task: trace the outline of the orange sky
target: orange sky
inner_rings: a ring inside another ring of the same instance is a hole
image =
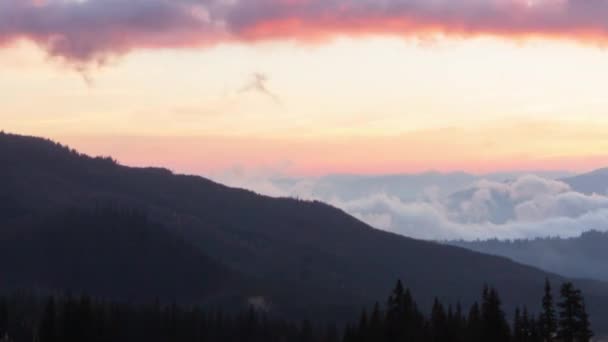
[[[263,171],[279,174],[306,175],[321,175],[331,173],[353,173],[376,174],[425,172],[430,170],[449,171],[462,170],[475,173],[485,173],[508,170],[568,170],[582,172],[608,165],[608,138],[606,134],[608,126],[582,126],[544,122],[528,122],[524,123],[504,123],[479,127],[460,128],[454,127],[423,130],[392,136],[296,137],[159,136],[57,136],[60,140],[95,155],[112,155],[122,162],[132,165],[144,166],[151,165],[168,167],[176,171],[198,174],[215,174],[234,168],[253,171]]]
[[[438,35],[405,38],[383,32],[371,35],[334,38],[303,45],[280,36],[265,42],[229,42],[203,48],[139,50],[111,57],[104,66],[79,71],[24,39],[0,49],[0,101],[0,128],[12,132],[52,137],[90,154],[112,155],[130,165],[160,165],[188,173],[209,174],[236,167],[277,169],[289,174],[420,172],[425,170],[485,172],[505,170],[563,170],[584,171],[608,165],[608,97],[604,91],[608,74],[608,52],[572,35],[564,39],[539,38],[522,40],[502,37],[465,37]]]

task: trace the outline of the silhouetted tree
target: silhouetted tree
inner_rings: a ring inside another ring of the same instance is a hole
[[[358,337],[357,340],[361,341],[365,341],[369,339],[369,322],[366,310],[364,309],[360,317],[357,333]]]
[[[467,330],[467,337],[468,341],[482,341],[483,339],[482,335],[483,333],[481,316],[481,312],[479,306],[479,305],[476,301],[471,307],[468,315]]]
[[[518,306],[515,310],[514,318],[513,323],[513,341],[516,342],[521,342],[525,340],[524,337],[523,327],[521,314],[520,309]]]
[[[356,333],[352,327],[351,325],[347,325],[344,330],[344,332],[342,340],[344,342],[355,342],[357,341],[357,337]]]
[[[484,342],[488,341],[531,342],[542,342],[539,322],[530,315],[526,307],[516,309],[512,332],[505,318],[496,289],[484,287],[481,307],[476,303],[471,306],[467,318],[463,314],[460,304],[446,307],[437,297],[434,301],[429,315],[425,316],[419,310],[408,289],[399,281],[388,299],[386,312],[376,303],[371,311],[363,310],[358,321],[347,325],[341,332],[335,324],[326,324],[324,329],[317,329],[318,324],[307,321],[297,324],[284,321],[276,317],[270,318],[263,313],[250,308],[239,314],[225,314],[221,312],[206,312],[199,308],[185,308],[175,304],[164,306],[157,302],[151,305],[115,304],[98,301],[86,296],[71,296],[49,298],[43,303],[38,298],[23,299],[17,295],[0,301],[1,325],[13,342],[130,342],[135,341],[158,342],[320,342],[387,342],[391,341],[440,342]],[[592,336],[582,294],[570,284],[565,284],[561,289],[563,300],[560,304],[560,341],[588,342]]]
[[[448,319],[444,308],[437,298],[435,298],[431,314],[431,325],[432,337],[433,341],[445,341],[449,340]]]
[[[337,326],[335,324],[331,324],[327,326],[326,331],[324,337],[322,341],[325,342],[339,342],[339,335]]]
[[[543,342],[542,337],[540,333],[539,324],[537,320],[533,317],[531,315],[530,320],[530,330],[529,341],[536,342]]]
[[[544,294],[542,301],[542,311],[539,318],[539,328],[542,339],[545,342],[552,342],[557,332],[557,323],[556,314],[554,306],[554,302],[552,292],[551,285],[547,277],[545,281]]]
[[[6,300],[4,299],[0,299],[0,338],[5,335],[8,329],[8,304]]]
[[[405,291],[401,280],[398,280],[396,285],[392,293],[389,297],[387,305],[386,318],[386,337],[388,342],[396,342],[402,340],[404,336],[404,322],[405,314],[404,310],[405,304]]]
[[[584,299],[582,299],[582,309],[579,315],[579,330],[577,336],[578,341],[583,342],[589,342],[594,335],[591,329],[590,324],[588,313],[587,313]]]
[[[301,325],[298,341],[301,342],[312,342],[313,340],[313,330],[312,323],[308,320],[304,320]]]
[[[593,335],[589,327],[589,322],[581,291],[575,288],[572,283],[568,282],[563,284],[560,291],[561,301],[558,305],[560,310],[559,315],[560,319],[559,320],[558,337],[560,341],[568,342],[581,341],[589,341],[592,335]]]
[[[40,342],[58,342],[58,336],[56,320],[56,314],[55,300],[52,296],[48,301],[45,307],[43,315],[41,319],[38,335]]]
[[[484,289],[482,297],[483,301],[481,310],[482,326],[483,324],[482,335],[484,341],[507,342],[510,338],[510,330],[503,311],[501,301],[497,292],[494,288],[488,288],[487,285]]]
[[[383,333],[384,325],[382,312],[381,312],[379,303],[376,303],[371,314],[369,321],[369,333],[368,335],[371,341],[375,340],[380,341],[383,337]]]

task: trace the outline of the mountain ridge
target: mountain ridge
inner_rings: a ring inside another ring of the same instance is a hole
[[[527,305],[534,309],[546,276],[558,283],[567,279],[501,257],[489,256],[463,249],[413,239],[375,229],[324,203],[261,196],[249,191],[227,187],[197,176],[176,175],[166,170],[154,168],[132,168],[119,165],[110,158],[92,158],[47,140],[3,134],[0,138],[0,160],[8,166],[0,170],[0,187],[6,190],[2,203],[13,203],[15,208],[0,215],[0,226],[74,206],[93,206],[97,203],[109,203],[145,211],[152,222],[160,224],[168,231],[193,245],[205,254],[247,279],[256,279],[265,285],[254,292],[242,294],[264,297],[278,312],[295,317],[335,318],[356,315],[361,308],[383,297],[397,278],[402,278],[423,307],[429,307],[435,295],[452,303],[459,301],[466,305],[475,300],[484,283],[496,284],[508,305]],[[590,281],[578,281],[590,299],[590,310],[598,325],[607,326],[608,315],[603,308],[608,306],[608,284]]]
[[[451,241],[447,244],[466,248],[486,254],[503,256],[515,261],[569,277],[596,279],[602,281],[608,281],[608,270],[603,262],[608,259],[608,232],[588,231],[577,237],[567,238],[548,237],[525,240],[500,240],[496,239],[473,241]]]

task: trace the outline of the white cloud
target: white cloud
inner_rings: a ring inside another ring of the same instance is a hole
[[[510,195],[513,200],[521,200],[532,199],[539,196],[546,195],[550,196],[559,194],[570,190],[570,186],[565,183],[559,181],[547,179],[534,175],[526,175],[519,178],[513,183],[508,185],[508,190]]]
[[[563,182],[534,175],[522,175],[511,181],[499,181],[479,179],[467,184],[463,183],[454,188],[463,190],[448,194],[436,185],[427,184],[423,190],[415,181],[416,177],[427,179],[428,175],[404,176],[412,185],[393,192],[396,182],[395,177],[387,177],[385,187],[381,176],[370,183],[367,177],[358,182],[356,176],[301,179],[289,179],[278,177],[276,173],[257,173],[253,174],[240,173],[236,178],[234,174],[222,180],[229,185],[247,188],[263,194],[278,197],[294,197],[321,200],[342,209],[357,218],[377,228],[416,238],[438,240],[461,239],[469,240],[493,238],[513,239],[552,236],[572,237],[591,229],[603,231],[608,229],[608,196],[598,195],[586,195],[572,190],[569,185]]]

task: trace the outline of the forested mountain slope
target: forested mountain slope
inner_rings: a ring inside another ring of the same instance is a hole
[[[589,231],[576,238],[542,238],[526,240],[512,240],[452,241],[449,244],[466,248],[483,253],[507,257],[515,261],[567,276],[571,277],[596,279],[608,282],[608,267],[605,262],[608,258],[608,232]]]
[[[248,191],[229,188],[197,176],[176,175],[164,169],[131,168],[119,165],[108,158],[91,158],[44,139],[3,134],[0,138],[0,229],[4,231],[32,225],[44,218],[72,208],[83,208],[87,210],[109,204],[113,206],[146,213],[149,220],[180,240],[185,241],[203,255],[198,262],[208,266],[210,260],[220,268],[226,267],[247,282],[255,283],[255,288],[241,287],[243,298],[262,298],[274,312],[298,317],[333,318],[350,318],[364,306],[382,298],[397,278],[401,278],[410,289],[422,307],[430,307],[434,296],[438,296],[445,302],[461,301],[465,306],[476,298],[484,283],[495,285],[503,296],[507,309],[524,304],[535,309],[546,276],[557,283],[564,281],[561,277],[499,257],[485,255],[455,247],[416,240],[374,229],[337,209],[322,203],[264,197]],[[608,285],[599,282],[576,281],[585,292],[594,323],[608,327]],[[110,294],[120,297],[129,296],[127,282],[118,276]],[[198,283],[185,281],[180,292],[194,294],[201,287]],[[14,267],[5,277],[14,277],[16,283],[27,284],[27,278],[19,280],[22,272]],[[75,235],[73,231],[57,231],[66,238]],[[53,286],[52,282],[41,281],[31,286]],[[171,274],[171,281],[179,282],[183,275]],[[203,299],[209,291],[200,290]],[[158,293],[164,297],[172,293]],[[167,250],[158,253],[175,253]]]

